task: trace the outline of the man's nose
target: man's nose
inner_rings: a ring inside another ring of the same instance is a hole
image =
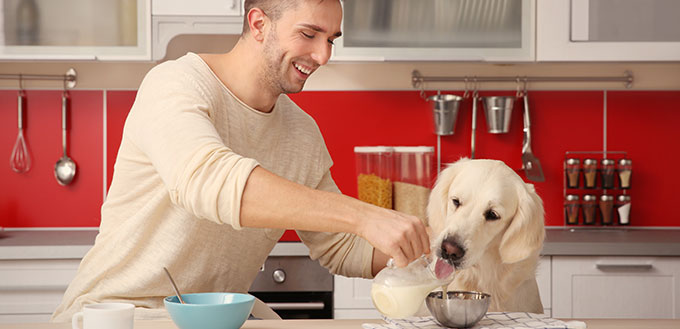
[[[332,48],[328,43],[327,41],[322,41],[324,42],[319,42],[319,43],[315,48],[311,56],[314,61],[319,65],[325,65],[328,61],[331,55]]]

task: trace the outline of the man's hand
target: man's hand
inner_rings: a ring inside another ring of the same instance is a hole
[[[357,234],[365,239],[378,250],[394,260],[396,266],[401,267],[405,266],[422,255],[430,252],[429,238],[424,224],[417,217],[386,209],[380,208],[370,212],[358,228]]]

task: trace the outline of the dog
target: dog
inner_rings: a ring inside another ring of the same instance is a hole
[[[539,256],[545,236],[543,203],[532,185],[525,183],[518,174],[502,162],[495,160],[472,160],[464,158],[452,164],[441,172],[431,192],[427,207],[428,223],[432,233],[431,240],[435,257],[454,267],[454,280],[448,287],[449,291],[457,290],[486,292],[491,295],[489,311],[544,313],[535,277]]]

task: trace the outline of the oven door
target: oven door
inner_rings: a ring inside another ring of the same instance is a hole
[[[307,256],[271,256],[266,261],[250,288],[249,293],[255,296],[263,301],[284,319],[331,319],[333,314],[333,276],[316,261],[312,260]]]

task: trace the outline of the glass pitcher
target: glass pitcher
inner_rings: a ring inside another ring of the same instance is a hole
[[[413,316],[418,311],[429,292],[438,287],[445,289],[452,282],[454,275],[454,268],[443,260],[431,261],[424,255],[405,267],[396,269],[391,258],[386,267],[380,271],[374,279],[371,290],[371,297],[375,306],[383,315],[393,318],[403,318]]]

